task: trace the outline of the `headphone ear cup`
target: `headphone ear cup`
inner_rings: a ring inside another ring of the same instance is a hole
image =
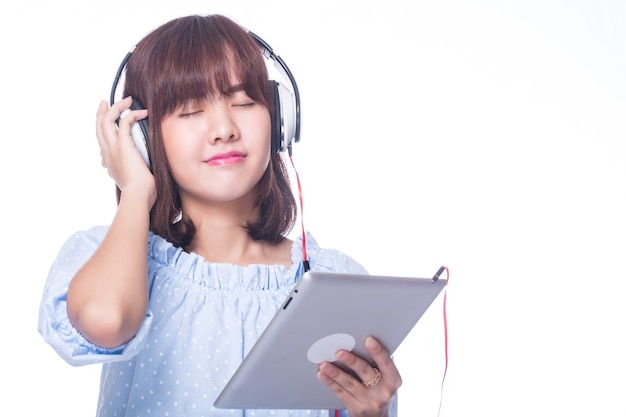
[[[150,166],[149,147],[149,127],[148,118],[145,118],[134,123],[131,127],[131,135],[137,148],[142,156],[149,168]],[[136,99],[134,97],[131,106],[131,110],[143,110],[144,108],[142,104]]]
[[[296,118],[296,107],[295,98],[292,92],[284,85],[280,83],[277,83],[277,94],[280,102],[281,144],[281,151],[290,150],[293,141],[297,141],[296,134],[297,127]]]
[[[281,107],[281,101],[279,95],[278,83],[273,80],[269,80],[273,103],[272,103],[274,111],[271,116],[271,152],[272,154],[280,152],[283,147],[282,122]]]

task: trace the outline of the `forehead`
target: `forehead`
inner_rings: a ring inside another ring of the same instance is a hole
[[[245,91],[249,96],[259,99],[264,96],[263,91],[268,79],[264,61],[261,58],[261,68],[258,60],[250,61],[245,57],[240,57],[228,48],[222,51],[210,51],[197,54],[190,60],[173,60],[169,62],[165,62],[162,68],[167,68],[163,72],[159,83],[162,92],[159,96],[168,101],[166,112],[172,111],[179,105],[192,101],[209,99],[214,100],[224,96],[228,96],[240,91]]]

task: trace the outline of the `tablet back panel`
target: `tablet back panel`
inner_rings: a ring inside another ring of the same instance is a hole
[[[276,409],[340,409],[345,407],[335,394],[316,377],[317,366],[322,360],[335,361],[334,354],[340,348],[348,349],[373,363],[364,346],[364,340],[369,335],[376,337],[392,354],[446,285],[446,279],[440,279],[433,283],[430,278],[416,278],[317,272],[307,272],[302,277],[217,399],[214,405],[219,408]]]

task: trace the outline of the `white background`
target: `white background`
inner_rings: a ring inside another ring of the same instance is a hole
[[[114,186],[101,164],[93,127],[99,100],[107,98],[115,70],[127,50],[151,29],[172,18],[191,13],[220,13],[230,16],[265,39],[290,66],[302,93],[303,139],[293,153],[303,185],[305,224],[322,246],[339,248],[363,263],[373,273],[430,276],[443,264],[451,271],[447,295],[449,370],[444,384],[441,416],[626,416],[626,353],[624,288],[626,236],[626,3],[622,0],[340,1],[123,1],[33,0],[2,3],[0,14],[2,53],[2,149],[0,153],[3,301],[1,307],[3,408],[15,415],[93,416],[100,367],[70,368],[36,333],[39,299],[49,267],[63,241],[75,230],[109,222],[115,209]],[[444,366],[443,293],[395,354],[405,382],[401,390],[401,416],[437,416]]]

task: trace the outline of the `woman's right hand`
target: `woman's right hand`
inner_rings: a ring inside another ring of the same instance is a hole
[[[121,197],[113,220],[106,235],[95,252],[75,274],[69,285],[67,296],[67,310],[71,323],[87,340],[101,347],[116,348],[134,337],[144,320],[148,302],[147,273],[147,253],[150,210],[156,199],[155,179],[144,161],[131,136],[131,124],[146,117],[147,110],[130,111],[119,123],[119,129],[115,123],[121,113],[130,108],[132,100],[128,97],[110,106],[103,100],[97,111],[96,133],[102,156],[103,163],[121,191]]]
[[[151,208],[156,198],[156,189],[154,177],[144,161],[131,136],[131,125],[148,116],[148,110],[130,110],[126,116],[120,119],[122,113],[130,108],[132,101],[132,97],[127,97],[110,106],[103,100],[100,104],[96,117],[96,134],[100,148],[103,166],[108,169],[109,174],[123,193],[144,193]],[[119,118],[118,127],[115,123]]]

